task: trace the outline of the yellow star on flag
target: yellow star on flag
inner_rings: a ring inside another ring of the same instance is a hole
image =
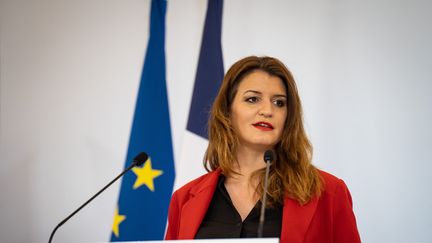
[[[118,210],[118,208],[116,208],[113,222],[112,226],[112,230],[116,237],[119,237],[119,227],[120,223],[126,219],[126,216],[124,215],[119,215]]]
[[[137,178],[133,186],[134,190],[141,186],[145,185],[152,191],[154,191],[154,184],[153,180],[157,177],[164,173],[163,172],[162,170],[158,170],[152,169],[151,161],[150,157],[142,167],[135,167],[131,170],[136,174]]]

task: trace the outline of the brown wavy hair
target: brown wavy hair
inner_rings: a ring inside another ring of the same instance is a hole
[[[233,169],[233,163],[237,163],[236,152],[238,140],[230,121],[230,110],[240,82],[249,74],[254,71],[259,70],[280,78],[285,85],[287,96],[287,117],[281,138],[274,148],[276,156],[275,160],[271,167],[269,178],[268,196],[269,205],[283,204],[283,200],[286,195],[296,200],[301,204],[307,203],[311,198],[320,194],[322,189],[322,182],[318,171],[312,164],[312,146],[307,137],[303,126],[301,102],[293,76],[284,64],[276,58],[264,56],[265,57],[250,56],[240,60],[233,64],[226,74],[212,108],[209,121],[209,144],[204,157],[204,165],[207,171],[212,171],[219,168],[225,176],[235,173]],[[265,169],[261,169],[253,173],[252,177],[258,176],[260,182],[256,190],[261,199],[263,191]]]

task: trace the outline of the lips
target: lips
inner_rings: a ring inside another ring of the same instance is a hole
[[[272,124],[265,122],[258,122],[251,125],[255,126],[254,127],[263,131],[270,131],[274,129],[272,125]]]

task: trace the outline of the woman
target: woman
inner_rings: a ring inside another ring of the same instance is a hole
[[[233,238],[256,237],[264,184],[265,164],[262,156],[269,148],[275,152],[275,158],[270,168],[264,228],[264,237],[279,237],[281,243],[320,242],[347,242],[351,243],[360,242],[352,206],[351,196],[343,181],[325,172],[319,170],[311,164],[312,154],[312,147],[303,128],[301,103],[293,76],[282,62],[274,58],[250,56],[236,62],[228,71],[213,105],[209,122],[209,143],[204,159],[205,167],[209,173],[198,178],[185,185],[173,194],[169,211],[169,223],[165,239]]]

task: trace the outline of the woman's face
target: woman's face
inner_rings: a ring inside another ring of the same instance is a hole
[[[249,74],[241,80],[239,85],[231,107],[230,119],[240,143],[239,146],[247,146],[256,149],[263,150],[273,148],[279,141],[283,132],[285,123],[287,116],[287,99],[286,90],[282,81],[279,77],[270,75],[264,71],[258,70]]]

